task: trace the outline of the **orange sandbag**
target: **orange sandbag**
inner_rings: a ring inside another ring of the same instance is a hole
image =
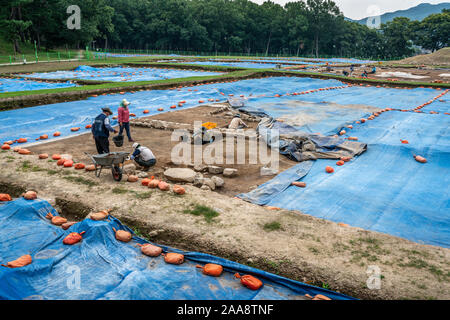
[[[85,129],[89,129],[92,128],[92,124],[89,124],[85,126]]]
[[[173,188],[173,192],[176,194],[182,195],[185,194],[185,188],[183,187],[178,185],[174,185]]]
[[[350,160],[353,158],[350,157],[341,157],[340,160],[346,162],[352,161]]]
[[[6,265],[2,264],[0,265],[2,266],[10,268],[16,268],[23,267],[32,263],[32,259],[30,255],[24,255],[13,261],[8,262]]]
[[[153,257],[156,257],[162,254],[162,248],[159,247],[151,244],[145,244],[143,245],[139,244],[137,245],[141,247],[141,252],[145,255]]]
[[[74,167],[76,170],[80,170],[85,169],[85,165],[82,163],[78,163],[74,165]]]
[[[336,165],[341,166],[343,166],[345,163],[345,161],[341,160],[339,160],[336,164]]]
[[[335,170],[331,167],[329,166],[328,165],[325,169],[327,173],[333,173],[334,171]]]
[[[297,187],[304,188],[306,187],[306,183],[304,182],[292,182],[292,185]]]
[[[61,158],[57,161],[57,165],[59,166],[63,166],[66,160],[67,159]]]
[[[348,137],[347,139],[351,141],[358,141],[358,138],[356,137]]]
[[[339,135],[343,135],[347,133],[346,132],[345,130],[341,130],[339,133]]]
[[[8,194],[0,193],[0,202],[12,201],[12,199],[10,195]]]
[[[160,181],[158,185],[158,188],[163,191],[167,191],[170,190],[170,185],[163,181]]]
[[[16,141],[19,143],[23,143],[27,142],[27,139],[25,138],[21,138]]]
[[[184,261],[184,255],[176,253],[166,253],[168,254],[164,254],[163,253],[165,262],[171,264],[176,264],[178,265],[183,263]]]
[[[61,159],[61,155],[57,154],[53,154],[52,157],[53,160],[60,160]]]
[[[95,171],[95,165],[89,165],[85,167],[85,170],[89,172],[91,171]]]
[[[37,199],[37,193],[34,191],[27,191],[27,192],[23,194],[23,197],[27,200],[33,200]]]
[[[50,213],[49,212],[46,216],[47,219],[51,219],[51,223],[58,226],[62,226],[63,224],[67,222],[67,219],[60,216],[54,216]]]
[[[156,110],[160,111],[163,111],[163,108],[159,108]]]
[[[240,279],[242,285],[252,290],[257,290],[262,287],[263,284],[262,281],[253,276],[249,275],[240,276],[239,273],[236,273],[235,276],[236,278]]]
[[[129,175],[127,179],[128,182],[137,182],[139,179],[137,176],[133,175]]]
[[[32,152],[27,149],[19,149],[18,153],[23,155],[27,155],[32,154],[30,153]]]
[[[10,150],[11,148],[9,144],[5,144],[3,145],[2,145],[1,149],[4,150]]]
[[[72,245],[77,243],[81,241],[82,239],[82,235],[86,232],[84,231],[80,233],[73,232],[69,234],[69,235],[64,238],[63,243],[67,245]]]
[[[427,159],[421,156],[416,156],[418,155],[414,156],[415,160],[421,163],[427,163]]]
[[[153,189],[158,187],[160,180],[154,179],[153,179],[149,182],[148,186],[149,188],[153,188]]]
[[[313,300],[333,300],[328,297],[320,294],[316,295],[313,297],[308,294],[305,295],[305,296]]]
[[[127,242],[131,241],[132,237],[131,233],[127,231],[123,230],[117,230],[117,232],[115,228],[112,229],[114,230],[116,239],[123,242]]]
[[[48,158],[48,154],[39,154],[38,158],[39,156],[39,159],[47,159]]]
[[[69,228],[73,225],[77,223],[78,222],[67,222],[61,225],[61,226],[63,230],[67,230]]]
[[[143,180],[142,178],[141,184],[144,186],[148,186],[151,180],[148,178],[144,178]]]
[[[70,129],[72,130],[70,131],[75,132],[80,130],[80,127],[75,127]]]
[[[42,135],[41,134],[40,139],[43,140],[48,139],[48,135],[46,134]]]
[[[73,161],[71,160],[66,160],[63,165],[65,167],[72,167],[73,165]]]
[[[109,215],[109,211],[111,210],[102,210],[102,211],[90,214],[90,219],[93,220],[97,221],[102,220],[108,217]]]
[[[150,111],[147,109],[143,111],[144,114],[148,114]]]
[[[56,132],[52,135],[55,137],[57,137],[61,135],[61,133],[60,132]]]
[[[401,140],[403,139],[400,140],[402,144],[409,144],[409,141],[407,140]]]
[[[8,141],[4,142],[4,144],[11,145],[15,142],[12,141]]]
[[[203,267],[199,265],[196,265],[197,268],[201,268],[203,273],[203,274],[211,276],[218,277],[222,274],[223,270],[223,268],[221,265],[215,264],[207,264]]]

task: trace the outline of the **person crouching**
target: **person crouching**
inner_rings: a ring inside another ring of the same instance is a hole
[[[134,151],[130,159],[135,161],[138,165],[144,168],[144,171],[148,171],[150,167],[154,166],[156,163],[156,159],[154,155],[150,149],[144,146],[142,146],[138,143],[134,143],[133,146]]]

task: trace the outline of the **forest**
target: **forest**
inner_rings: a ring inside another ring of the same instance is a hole
[[[0,0],[0,37],[10,44],[14,53],[20,53],[22,43],[35,43],[39,50],[57,48],[84,48],[93,45],[101,50],[116,49],[142,49],[220,53],[231,53],[304,56],[331,56],[392,59],[413,55],[416,46],[434,51],[449,45],[450,23],[450,11],[446,10],[439,14],[433,14],[419,22],[400,17],[375,29],[353,22],[347,21],[337,5],[332,0],[310,0],[291,2],[283,6],[268,0],[261,5],[247,0],[60,0]],[[78,5],[81,13],[81,26],[79,30],[67,28],[66,21],[70,15],[66,9],[71,5]]]

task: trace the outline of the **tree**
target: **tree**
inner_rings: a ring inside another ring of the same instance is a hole
[[[414,28],[416,35],[416,43],[426,49],[432,50],[433,52],[442,48],[449,46],[450,22],[450,10],[446,10],[444,9],[442,13],[438,14],[433,14],[427,17],[421,22],[416,24]]]
[[[381,29],[383,33],[385,41],[384,47],[385,49],[385,53],[391,58],[397,58],[404,57],[410,55],[414,52],[412,48],[412,40],[414,37],[413,33],[411,29],[411,22],[408,18],[402,17],[397,17],[391,21],[381,25]]]
[[[2,1],[1,5],[0,18],[0,27],[4,38],[8,41],[12,43],[14,55],[16,55],[16,53],[20,53],[19,40],[25,41],[24,33],[32,24],[32,22],[27,20],[23,20],[22,13],[22,7],[32,2],[32,0],[15,0],[13,1]]]
[[[342,14],[337,6],[333,1],[329,0],[307,0],[307,16],[309,23],[309,28],[314,38],[314,48],[316,57],[319,57],[319,46],[320,38],[326,36],[327,32],[333,29],[339,16],[342,16]]]

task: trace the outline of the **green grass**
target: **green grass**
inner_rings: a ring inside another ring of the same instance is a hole
[[[203,216],[206,222],[209,223],[213,222],[214,218],[219,216],[219,213],[213,209],[203,205],[195,205],[193,209],[187,209],[183,211],[183,212],[187,214],[191,214],[197,216]]]
[[[112,193],[117,194],[124,194],[128,192],[128,190],[120,187],[116,187],[112,189]]]
[[[90,187],[99,185],[99,183],[86,179],[82,177],[74,176],[65,176],[64,179],[71,182],[88,186]]]
[[[281,224],[279,222],[275,221],[273,222],[264,224],[263,229],[268,232],[276,231],[281,229]]]

